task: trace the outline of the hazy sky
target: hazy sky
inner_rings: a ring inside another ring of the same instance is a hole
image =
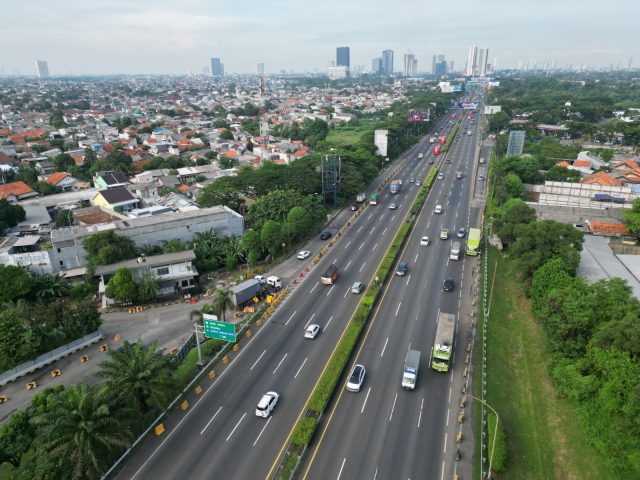
[[[343,0],[15,0],[0,0],[3,22],[0,31],[0,73],[35,74],[35,59],[47,59],[51,75],[131,73],[185,73],[189,67],[199,74],[212,57],[221,57],[227,73],[255,73],[257,62],[264,62],[267,73],[283,69],[301,71],[325,70],[331,60],[335,60],[335,47],[351,46],[351,65],[371,66],[371,59],[387,48],[395,51],[395,70],[401,70],[403,53],[412,52],[418,56],[418,71],[430,70],[432,54],[443,53],[459,69],[464,66],[469,45],[488,46],[490,63],[497,57],[499,67],[516,67],[519,61],[557,61],[558,65],[626,66],[631,56],[635,66],[640,65],[640,43],[638,31],[640,0]]]

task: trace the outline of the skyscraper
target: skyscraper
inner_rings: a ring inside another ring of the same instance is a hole
[[[393,75],[394,52],[391,50],[384,50],[382,53],[382,75]]]
[[[49,76],[49,72],[48,65],[47,61],[43,60],[37,60],[35,63],[37,71],[38,78],[41,79],[48,78]]]
[[[417,72],[417,59],[414,54],[410,53],[404,55],[404,68],[403,73],[405,77],[415,77]]]
[[[478,62],[478,74],[482,77],[486,76],[487,70],[488,57],[489,51],[487,47],[485,47],[481,49],[480,50]]]
[[[214,77],[220,77],[224,76],[224,64],[222,63],[220,58],[211,58],[211,75]]]
[[[257,63],[256,69],[258,77],[259,76],[264,76],[264,63]]]
[[[468,76],[473,76],[475,72],[477,57],[477,47],[478,46],[474,45],[469,47],[467,62],[465,73]]]
[[[442,76],[447,74],[447,65],[444,53],[437,55],[433,55],[432,60],[432,73],[437,76]]]
[[[372,58],[372,62],[371,73],[375,75],[379,75],[383,73],[383,60],[381,57],[377,57],[373,59]]]
[[[344,66],[348,68],[350,67],[350,47],[338,47],[336,50],[336,66]]]

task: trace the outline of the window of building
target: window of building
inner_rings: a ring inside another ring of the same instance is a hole
[[[156,274],[159,275],[168,275],[169,273],[169,267],[160,267],[156,269]]]
[[[189,285],[189,281],[187,280],[182,280],[181,282],[181,286],[184,287],[190,286]]]

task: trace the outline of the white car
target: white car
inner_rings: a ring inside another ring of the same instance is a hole
[[[297,254],[297,259],[303,260],[308,258],[310,255],[310,251],[303,251],[305,250],[301,251]]]
[[[279,394],[273,391],[269,391],[263,395],[258,404],[255,412],[257,416],[267,418],[271,414],[277,403],[279,399]]]
[[[428,236],[423,236],[420,241],[420,245],[423,246],[428,246],[430,242],[430,240]]]
[[[360,364],[356,364],[353,369],[346,386],[346,390],[354,392],[359,392],[363,384],[365,376],[366,371],[364,366]]]
[[[304,338],[309,339],[314,339],[320,331],[320,329],[319,325],[315,324],[311,324],[305,329]]]
[[[441,205],[437,204],[434,210],[434,214],[441,214],[443,210]]]
[[[443,173],[439,173],[437,177],[437,179],[441,180],[444,179],[444,175]]]
[[[391,210],[395,210],[397,209],[397,205],[395,203],[391,203],[388,208]]]

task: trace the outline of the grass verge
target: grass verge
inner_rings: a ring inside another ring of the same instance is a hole
[[[487,401],[498,413],[506,434],[508,455],[504,471],[496,474],[491,478],[517,480],[559,479],[582,480],[613,478],[606,470],[583,434],[578,417],[569,401],[557,397],[548,370],[548,361],[544,334],[531,312],[530,301],[524,294],[520,284],[514,281],[517,275],[514,265],[492,246],[488,251],[489,290],[492,286],[494,269],[497,265],[493,288],[490,315],[487,333]],[[479,478],[479,464],[476,458],[474,477]],[[479,385],[480,368],[476,368],[476,385]]]

